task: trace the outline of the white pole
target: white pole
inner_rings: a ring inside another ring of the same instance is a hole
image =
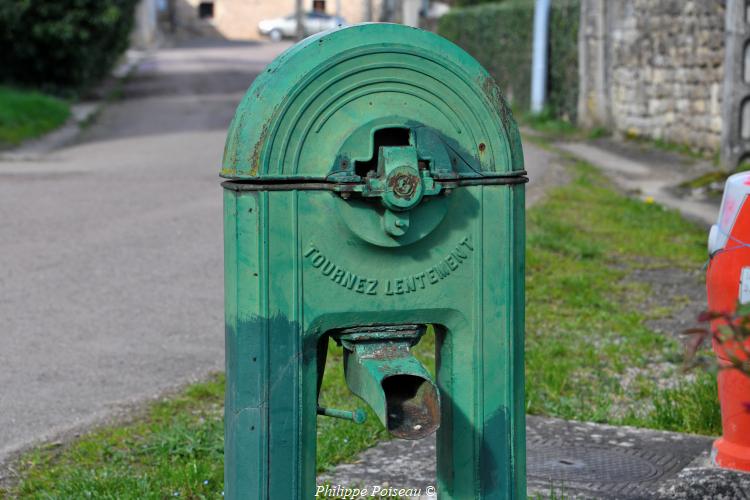
[[[303,15],[303,0],[296,0],[295,5],[296,32],[296,41],[302,40],[305,36],[304,30]]]
[[[548,54],[549,32],[550,0],[536,0],[534,19],[534,30],[531,89],[531,109],[532,113],[539,113],[543,110],[546,103],[546,92],[548,72]]]

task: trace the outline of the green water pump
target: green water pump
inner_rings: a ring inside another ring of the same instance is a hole
[[[330,31],[306,39],[283,53],[256,79],[239,106],[228,133],[222,169],[224,191],[226,314],[225,496],[232,499],[301,499],[315,496],[316,418],[342,417],[352,426],[364,419],[362,410],[322,408],[319,399],[329,344],[342,351],[345,379],[351,391],[367,403],[388,431],[397,438],[418,439],[437,431],[437,488],[441,499],[525,499],[525,421],[523,400],[524,256],[524,185],[526,179],[518,130],[496,84],[482,67],[460,48],[432,33],[394,24],[364,24]],[[436,348],[435,376],[412,354],[413,347],[434,333]]]

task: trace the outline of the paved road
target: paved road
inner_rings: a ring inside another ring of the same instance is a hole
[[[107,107],[77,145],[56,152],[38,161],[0,163],[0,460],[21,447],[101,420],[121,409],[223,367],[223,330],[221,204],[218,170],[226,131],[235,107],[250,82],[285,45],[224,44],[165,49],[144,62],[124,90],[123,99]],[[536,179],[543,179],[549,155],[526,144],[529,169]]]
[[[223,316],[221,196],[218,174],[225,133],[236,106],[250,82],[284,46],[233,44],[222,46],[196,46],[164,50],[144,62],[124,90],[123,99],[107,107],[80,142],[38,162],[0,163],[0,428],[0,458],[21,446],[97,420],[113,413],[124,404],[152,397],[167,389],[223,367]]]

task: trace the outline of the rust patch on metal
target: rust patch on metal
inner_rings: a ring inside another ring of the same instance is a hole
[[[484,93],[492,104],[494,108],[498,111],[502,122],[507,131],[510,131],[510,125],[513,119],[509,117],[509,109],[505,103],[502,92],[495,81],[490,77],[485,77],[481,83],[481,87]]]
[[[398,174],[390,178],[388,183],[393,192],[396,197],[408,200],[412,198],[417,188],[420,179],[416,176],[408,174]]]
[[[518,129],[509,107],[507,105],[502,92],[493,78],[488,76],[483,76],[479,82],[481,89],[490,102],[492,106],[497,112],[503,126],[510,150],[511,156],[509,159],[511,163],[510,170],[514,170],[518,168],[523,168],[522,153]],[[493,169],[498,167],[492,165]]]
[[[367,357],[369,359],[386,360],[404,357],[408,352],[403,346],[403,344],[393,343],[386,343],[382,344],[382,347],[373,349]]]
[[[259,169],[259,164],[262,151],[267,139],[268,133],[269,123],[270,122],[266,121],[263,126],[259,135],[259,137],[253,148],[253,150],[249,160],[251,167],[249,174],[253,176],[257,176]]]
[[[237,174],[238,158],[238,146],[240,143],[240,134],[244,127],[244,123],[246,115],[244,113],[235,116],[231,125],[231,135],[227,140],[226,146],[223,154],[221,176],[233,176]]]
[[[414,380],[399,380],[397,376],[384,381],[384,387],[387,397],[387,428],[390,433],[398,438],[411,440],[420,439],[434,432],[440,425],[440,404],[437,390],[430,381],[423,379],[416,388],[416,392],[412,392]],[[390,379],[394,383],[387,384]]]

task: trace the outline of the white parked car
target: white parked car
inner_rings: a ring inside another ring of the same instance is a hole
[[[259,31],[262,35],[267,36],[273,41],[279,41],[284,38],[291,38],[297,35],[297,29],[296,16],[293,14],[288,16],[264,20],[258,24]],[[303,14],[303,20],[304,34],[307,36],[340,26],[345,26],[347,23],[343,18],[313,11]]]

